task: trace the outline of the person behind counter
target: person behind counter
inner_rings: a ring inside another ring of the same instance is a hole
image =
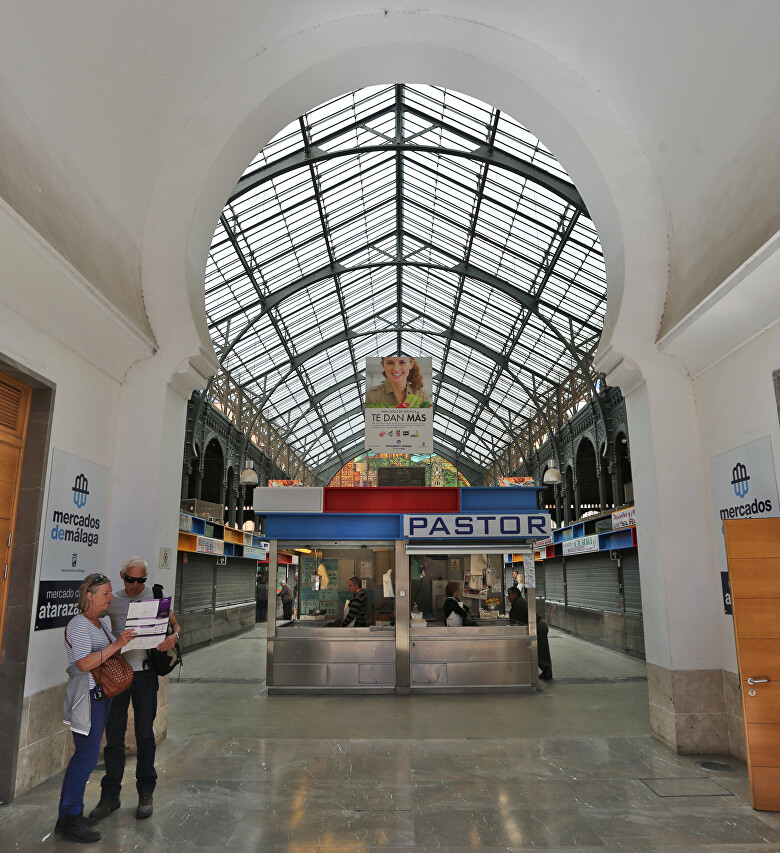
[[[362,588],[361,580],[358,577],[354,576],[348,580],[348,589],[353,598],[350,600],[348,612],[342,623],[342,627],[367,627],[366,617],[368,602],[367,592]]]
[[[460,627],[464,625],[468,617],[469,608],[461,603],[458,597],[460,586],[458,582],[452,581],[446,585],[445,590],[446,599],[443,606],[444,618],[445,624],[450,627]]]
[[[292,590],[286,581],[282,581],[280,585],[280,589],[277,595],[281,599],[283,610],[283,620],[292,620],[293,600],[294,596]]]
[[[547,623],[537,615],[537,639],[538,665],[541,670],[540,678],[546,680],[552,678],[552,667],[548,636],[549,630]],[[507,592],[511,607],[509,614],[510,623],[528,625],[528,607],[527,602],[517,587],[511,587]]]

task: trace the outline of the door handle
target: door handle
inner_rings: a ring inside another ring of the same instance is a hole
[[[769,683],[771,679],[767,677],[762,678],[758,678],[748,677],[747,680],[748,684],[753,685],[758,684]]]

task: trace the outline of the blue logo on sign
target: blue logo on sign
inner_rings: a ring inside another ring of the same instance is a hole
[[[735,493],[739,498],[743,498],[748,494],[750,477],[745,466],[741,463],[737,463],[732,470],[732,483]]]
[[[89,494],[88,487],[88,480],[82,473],[75,478],[73,489],[74,495],[74,503],[79,509],[85,506]]]

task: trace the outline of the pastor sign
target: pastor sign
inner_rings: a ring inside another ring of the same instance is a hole
[[[550,514],[541,512],[532,514],[509,514],[480,512],[471,514],[439,514],[403,515],[403,536],[408,539],[475,539],[486,538],[493,539],[542,538],[550,536],[551,529]]]

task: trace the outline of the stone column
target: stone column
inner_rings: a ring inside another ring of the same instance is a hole
[[[741,754],[740,737],[733,706],[733,677],[722,668],[718,626],[722,613],[716,555],[711,550],[704,509],[708,505],[692,385],[685,370],[675,360],[650,352],[640,368],[626,359],[610,370],[609,382],[620,386],[624,394],[632,433],[638,544],[650,705],[650,723],[653,736],[679,753]]]

